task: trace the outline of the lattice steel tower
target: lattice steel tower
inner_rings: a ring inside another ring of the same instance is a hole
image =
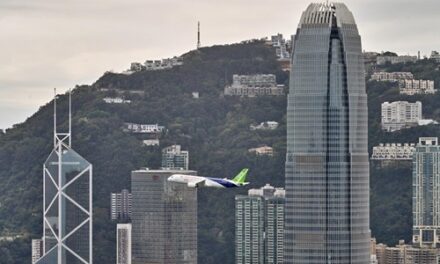
[[[370,242],[369,221],[369,174],[367,112],[367,97],[365,89],[365,73],[361,45],[361,41],[353,15],[343,3],[315,3],[310,5],[303,14],[294,39],[287,118],[286,195],[285,224],[285,263],[306,264],[369,264],[369,240]]]
[[[71,148],[71,136],[72,132],[71,119],[71,91],[69,94],[69,128],[67,133],[57,133],[56,94],[54,100],[54,149],[44,164],[43,170],[44,184],[44,190],[43,246],[44,255],[36,264],[92,264],[92,174],[92,165]]]

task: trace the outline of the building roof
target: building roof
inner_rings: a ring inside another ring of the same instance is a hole
[[[337,26],[340,27],[344,24],[349,24],[356,25],[354,18],[352,14],[348,9],[345,4],[341,3],[322,3],[311,3],[308,7],[303,13],[300,21],[299,28],[303,25],[310,24],[327,24],[331,27],[333,15],[336,17]]]

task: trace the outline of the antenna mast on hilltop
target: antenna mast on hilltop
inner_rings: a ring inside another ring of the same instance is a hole
[[[197,48],[198,50],[201,46],[200,33],[200,22],[198,22],[198,32],[197,36],[198,40],[197,44]]]

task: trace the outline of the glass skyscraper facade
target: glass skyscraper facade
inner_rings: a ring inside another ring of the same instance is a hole
[[[197,264],[197,189],[193,188],[189,188],[186,184],[175,183],[167,181],[168,177],[175,173],[184,174],[196,175],[197,171],[181,170],[151,170],[145,169],[143,170],[133,171],[131,177],[131,186],[133,207],[132,210],[132,264],[139,264],[151,263],[160,264]]]
[[[369,223],[369,176],[367,106],[367,97],[365,89],[365,73],[361,45],[361,41],[353,15],[343,3],[322,3],[310,5],[302,16],[294,40],[287,114],[286,197],[285,220],[285,246],[284,263],[311,264],[338,263],[342,264],[369,263],[370,238]]]
[[[413,159],[413,197],[412,201],[413,219],[413,244],[418,246],[437,247],[440,243],[440,147],[437,137],[430,138],[428,137],[419,138],[419,143],[416,147]]]

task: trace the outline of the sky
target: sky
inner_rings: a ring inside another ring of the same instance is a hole
[[[134,61],[143,62],[148,59],[158,59],[183,54],[196,47],[197,21],[201,21],[201,38],[203,46],[234,43],[249,39],[265,37],[279,33],[290,35],[295,33],[301,14],[311,1],[305,0],[0,0],[0,130],[21,122],[38,110],[40,106],[50,101],[53,96],[53,88],[57,88],[61,93],[78,84],[92,84],[107,70],[124,71]],[[394,51],[400,54],[415,54],[420,50],[422,54],[429,55],[432,50],[440,50],[440,0],[347,0],[343,1],[354,14],[363,42],[363,49],[369,51]]]

